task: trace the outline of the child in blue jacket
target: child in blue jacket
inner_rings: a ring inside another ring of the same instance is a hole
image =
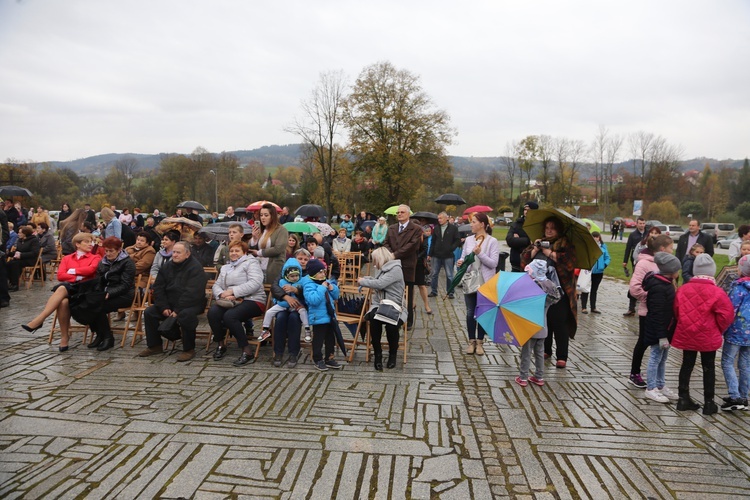
[[[313,335],[312,343],[313,351],[313,359],[316,369],[323,371],[330,369],[339,369],[343,367],[333,358],[336,340],[332,322],[336,320],[335,313],[335,302],[339,297],[339,287],[333,282],[327,281],[326,265],[323,260],[313,259],[308,262],[306,269],[310,280],[305,282],[303,288],[304,301],[307,305],[309,322],[312,327]],[[322,349],[325,343],[325,359],[323,356]]]
[[[750,389],[750,255],[745,255],[738,260],[738,270],[741,276],[732,283],[729,293],[729,298],[735,310],[735,318],[724,334],[721,363],[729,394],[725,399],[721,409],[726,411],[747,409],[748,405],[748,393]],[[739,371],[739,380],[735,371],[735,361],[736,359]]]
[[[600,233],[593,230],[592,235],[603,253],[591,269],[591,287],[589,293],[581,293],[581,302],[582,308],[581,312],[588,315],[587,306],[587,302],[590,294],[591,298],[590,302],[591,306],[591,311],[594,315],[602,313],[596,308],[596,304],[598,289],[603,277],[604,270],[610,263],[611,259],[606,245],[603,241]]]
[[[282,268],[281,278],[278,285],[282,287],[289,285],[296,287],[299,291],[290,295],[302,299],[302,290],[306,282],[311,279],[307,276],[303,276],[302,266],[296,258],[289,258]],[[287,310],[291,310],[289,305],[286,301],[273,298],[274,305],[267,310],[264,316],[262,327],[263,329],[259,339],[262,341],[268,339],[271,335],[270,327],[273,320],[278,313]],[[311,342],[311,333],[307,311],[304,305],[300,304],[296,309],[299,315],[302,324],[305,330],[305,342]]]

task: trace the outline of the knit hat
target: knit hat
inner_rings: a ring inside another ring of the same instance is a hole
[[[326,269],[326,265],[324,261],[316,259],[312,259],[307,263],[306,270],[309,276],[313,277],[321,271]]]
[[[663,275],[671,275],[679,271],[681,267],[679,259],[670,253],[666,252],[657,252],[654,257],[654,261],[659,269],[659,273]]]
[[[739,259],[738,264],[738,269],[741,276],[746,277],[750,276],[750,255],[746,255]]]
[[[530,209],[535,210],[539,208],[539,204],[533,201],[527,201],[524,206],[529,208]]]
[[[547,279],[546,275],[548,266],[546,260],[534,259],[527,265],[524,269],[532,278],[538,281],[543,281]]]
[[[702,275],[714,277],[716,272],[716,267],[715,263],[710,255],[704,253],[696,256],[693,266],[693,275],[696,276]]]

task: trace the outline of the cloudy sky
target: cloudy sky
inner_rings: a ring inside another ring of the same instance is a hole
[[[448,153],[463,156],[500,156],[507,142],[537,133],[592,141],[600,123],[622,136],[641,130],[664,136],[671,143],[683,145],[686,157],[745,158],[750,153],[750,3],[745,0],[705,2],[693,0],[565,1],[561,0],[507,1],[382,0],[377,2],[291,0],[276,2],[225,0],[0,0],[0,160],[64,161],[105,153],[189,153],[199,146],[217,152],[299,142],[283,129],[292,123],[322,72],[342,70],[352,83],[365,66],[386,60],[417,75],[436,106],[447,111],[458,134]]]

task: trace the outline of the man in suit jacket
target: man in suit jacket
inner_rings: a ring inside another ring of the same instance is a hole
[[[423,231],[420,225],[409,220],[411,209],[406,205],[399,205],[397,212],[397,223],[390,226],[387,231],[384,246],[392,252],[395,258],[401,261],[404,278],[407,289],[407,301],[408,313],[407,328],[412,329],[414,318],[414,309],[413,305],[414,299],[414,288],[417,259],[421,247]]]
[[[689,252],[691,247],[696,243],[701,244],[704,248],[705,253],[713,256],[714,252],[713,241],[712,237],[708,234],[700,231],[700,224],[698,220],[690,220],[688,231],[682,234],[679,238],[676,251],[675,256],[679,258],[681,262],[684,261],[685,257]]]
[[[454,271],[454,252],[460,243],[460,237],[458,231],[457,226],[448,223],[448,216],[446,212],[441,212],[438,216],[438,224],[434,229],[432,237],[432,243],[429,250],[428,261],[431,265],[432,269],[430,298],[437,296],[438,281],[441,268],[445,267],[446,277],[446,290],[453,279]]]

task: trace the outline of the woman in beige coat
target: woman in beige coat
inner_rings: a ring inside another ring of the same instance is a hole
[[[254,223],[250,245],[250,253],[259,259],[265,276],[264,283],[271,284],[279,277],[286,257],[286,249],[289,231],[280,224],[278,214],[274,206],[266,202],[259,211],[259,222]]]

